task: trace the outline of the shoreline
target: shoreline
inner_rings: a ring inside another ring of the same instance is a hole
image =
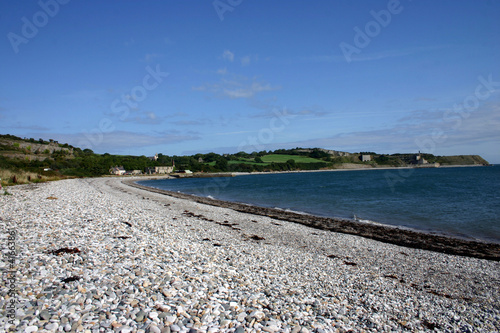
[[[128,179],[122,180],[123,184],[151,192],[218,207],[228,208],[241,212],[268,217],[304,225],[322,230],[359,236],[390,244],[412,248],[489,260],[500,261],[500,244],[479,240],[472,240],[440,234],[436,234],[403,227],[392,226],[383,224],[362,222],[348,219],[324,217],[274,208],[263,207],[247,204],[227,201],[158,189],[137,184],[136,182],[144,179]]]
[[[9,196],[0,196],[0,238],[5,245],[15,242],[15,249],[9,255],[17,264],[8,286],[0,285],[0,331],[89,332],[94,331],[140,333],[178,332],[182,333],[257,332],[386,332],[438,330],[492,332],[500,328],[500,293],[498,289],[499,262],[402,247],[352,235],[313,228],[271,217],[200,203],[188,198],[178,198],[123,184],[124,178],[103,177],[65,180],[49,183],[13,186]],[[5,314],[11,310],[16,315],[8,319]]]

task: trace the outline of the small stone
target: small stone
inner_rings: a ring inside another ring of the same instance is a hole
[[[161,331],[157,326],[153,325],[149,327],[149,333],[161,333]]]
[[[170,326],[170,330],[173,332],[179,332],[181,330],[179,326],[175,324],[174,324]]]
[[[161,333],[171,333],[171,330],[169,326],[164,327],[161,331]]]
[[[243,326],[238,326],[235,331],[235,333],[245,333],[245,330]]]
[[[146,315],[146,313],[142,310],[138,312],[135,319],[136,322],[142,322],[144,319]]]
[[[58,323],[50,323],[46,325],[45,328],[45,329],[53,331],[51,330],[58,330],[56,329],[60,326],[59,325]]]
[[[301,330],[301,326],[295,326],[291,331],[291,333],[299,333]]]
[[[270,325],[270,326],[263,327],[263,331],[272,333],[276,332],[280,330],[278,326],[274,325]]]
[[[37,326],[29,326],[25,328],[24,332],[27,333],[35,332],[39,329],[38,328]]]
[[[262,321],[265,317],[265,316],[264,312],[260,311],[256,310],[258,311],[254,311],[249,315],[253,318],[256,318],[258,321]]]
[[[153,320],[157,318],[158,318],[158,313],[156,312],[150,312],[148,316],[149,318]]]
[[[49,320],[51,317],[50,313],[48,311],[44,310],[45,311],[41,311],[39,315],[42,320]]]
[[[246,313],[245,312],[241,312],[237,317],[237,321],[239,322],[243,322],[244,321],[246,317]]]

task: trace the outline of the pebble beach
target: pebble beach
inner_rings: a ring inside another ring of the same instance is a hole
[[[496,332],[500,330],[500,262],[403,247],[357,236],[322,230],[265,216],[255,215],[152,192],[123,183],[123,178],[103,177],[7,187],[8,195],[0,195],[0,225],[2,250],[0,296],[0,332],[296,332]]]

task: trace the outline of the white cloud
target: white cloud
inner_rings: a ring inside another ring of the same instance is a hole
[[[226,75],[228,73],[227,68],[220,68],[222,69],[218,69],[216,73],[220,75]]]
[[[153,53],[149,54],[146,54],[142,60],[142,61],[146,62],[150,62],[154,60],[154,59],[161,58],[162,56],[161,54]]]
[[[227,61],[233,62],[234,60],[234,53],[230,52],[232,51],[226,50],[224,51],[222,56],[224,60],[229,60]]]
[[[315,147],[322,147],[348,151],[371,150],[382,153],[415,152],[419,150],[438,155],[447,154],[451,151],[458,151],[462,150],[462,154],[468,154],[464,147],[473,144],[477,147],[476,154],[485,154],[481,150],[483,145],[491,144],[493,142],[500,143],[500,103],[490,103],[482,106],[470,113],[469,117],[465,118],[458,116],[454,118],[445,116],[445,111],[425,112],[421,110],[416,111],[409,117],[403,117],[404,121],[398,123],[391,127],[382,129],[343,133],[339,133],[333,136],[313,139],[290,143],[291,146]]]
[[[250,56],[246,56],[241,58],[241,62],[242,66],[247,66],[249,65],[251,61],[251,57]]]
[[[122,121],[127,122],[139,124],[146,124],[155,125],[160,124],[164,121],[163,117],[159,117],[153,112],[135,112],[139,114],[137,115],[132,117],[132,116],[126,118]]]
[[[257,82],[255,79],[250,79],[240,76],[238,77],[234,76],[230,79],[222,78],[219,83],[207,83],[201,86],[191,88],[196,91],[209,91],[215,94],[216,96],[234,99],[245,98],[250,98],[261,92],[277,90],[282,87],[276,86],[272,86],[268,83]]]
[[[230,98],[247,98],[252,97],[259,92],[276,90],[277,88],[273,87],[269,84],[262,84],[258,82],[254,82],[250,85],[239,88],[227,88],[223,89],[223,94]]]

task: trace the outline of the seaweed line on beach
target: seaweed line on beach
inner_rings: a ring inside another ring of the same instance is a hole
[[[438,252],[455,255],[465,256],[496,261],[500,261],[500,244],[488,243],[479,241],[456,238],[449,236],[438,235],[390,226],[361,223],[353,220],[322,217],[305,214],[300,214],[283,210],[225,201],[220,200],[153,188],[137,184],[135,180],[124,180],[124,184],[147,191],[157,193],[219,207],[229,208],[239,212],[247,213],[264,216],[279,220],[292,222],[323,230],[355,235],[395,245]]]

